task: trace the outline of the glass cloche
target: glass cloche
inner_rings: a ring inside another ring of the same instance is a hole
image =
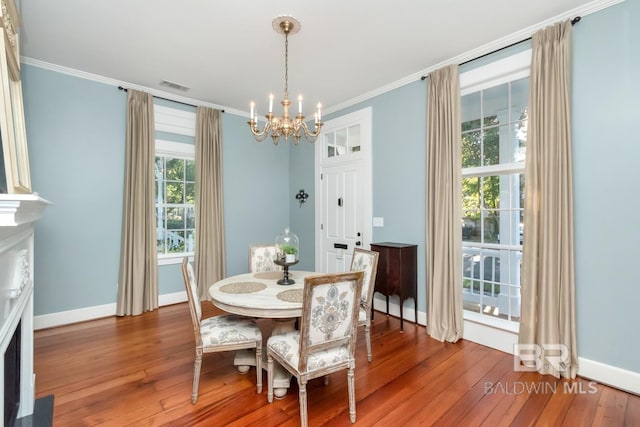
[[[291,233],[289,227],[285,228],[285,229],[283,234],[280,234],[276,237],[275,242],[277,258],[280,260],[284,260],[284,262],[291,263],[298,261],[299,245],[299,240],[296,234]]]

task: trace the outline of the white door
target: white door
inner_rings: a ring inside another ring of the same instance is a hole
[[[316,193],[319,197],[316,207],[316,271],[329,273],[347,271],[350,267],[353,249],[357,247],[369,249],[371,241],[371,214],[372,210],[371,189],[371,109],[367,108],[327,122],[323,127],[323,131],[316,144]]]

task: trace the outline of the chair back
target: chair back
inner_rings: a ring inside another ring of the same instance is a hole
[[[333,349],[343,346],[347,348],[349,357],[354,358],[358,315],[364,272],[355,272],[335,273],[305,277],[303,300],[303,309],[300,324],[300,348],[299,369],[301,373],[307,371],[307,362],[310,354],[320,351]]]
[[[374,291],[379,254],[378,252],[358,248],[354,248],[350,271],[363,271],[364,275],[361,298],[362,304],[368,310],[370,310]]]
[[[199,333],[201,320],[202,318],[202,311],[200,301],[198,297],[198,293],[197,286],[193,269],[188,257],[184,257],[182,264],[182,269],[185,285],[187,297],[192,319],[194,330],[198,335]]]
[[[275,244],[251,244],[249,247],[249,272],[255,273],[256,272],[281,271],[282,267],[274,263],[274,260],[276,256],[276,249]]]

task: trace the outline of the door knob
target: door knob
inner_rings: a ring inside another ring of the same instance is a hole
[[[361,241],[356,241],[355,244],[357,246],[361,246]]]

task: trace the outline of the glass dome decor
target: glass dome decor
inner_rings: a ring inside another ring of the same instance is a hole
[[[275,240],[277,259],[289,263],[293,263],[298,261],[299,244],[299,240],[296,234],[292,233],[288,227],[284,229],[284,233],[277,236]]]

